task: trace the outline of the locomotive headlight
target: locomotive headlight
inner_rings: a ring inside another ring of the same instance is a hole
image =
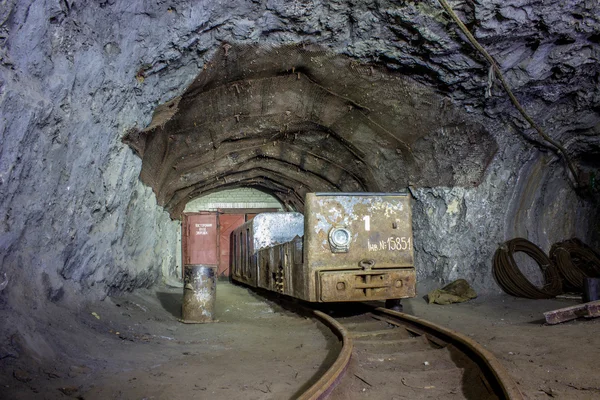
[[[347,246],[349,246],[348,245],[350,241],[350,234],[347,230],[342,228],[340,230],[339,228],[334,230],[331,239],[333,244],[340,247]]]
[[[340,253],[349,251],[349,246],[351,239],[351,234],[349,230],[345,228],[341,227],[335,227],[330,230],[329,235],[329,242],[331,249],[332,253]]]

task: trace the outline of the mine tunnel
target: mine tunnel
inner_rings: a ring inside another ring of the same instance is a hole
[[[0,217],[0,399],[120,399],[463,398],[600,398],[595,370],[600,351],[599,325],[600,245],[600,5],[593,1],[370,1],[264,0],[220,2],[105,0],[95,2],[10,0],[0,4]],[[185,318],[186,305],[209,314],[202,322]],[[185,301],[200,298],[202,284],[209,288],[210,306]]]

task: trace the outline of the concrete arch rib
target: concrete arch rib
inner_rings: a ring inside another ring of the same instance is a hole
[[[303,168],[308,168],[312,165],[323,164],[334,170],[341,169],[353,179],[362,182],[376,182],[372,177],[372,172],[361,159],[357,159],[351,151],[343,144],[328,137],[329,133],[319,132],[302,132],[293,134],[279,133],[267,140],[263,138],[244,138],[223,144],[218,148],[203,154],[191,154],[181,157],[170,165],[166,170],[162,185],[157,185],[160,192],[168,192],[173,184],[185,175],[192,173],[196,170],[214,169],[220,160],[222,164],[228,161],[233,165],[238,159],[243,159],[249,155],[256,156],[260,155],[271,156],[278,155],[285,158]]]
[[[259,158],[254,158],[239,166],[235,169],[230,170],[217,175],[211,175],[207,178],[202,180],[194,180],[192,184],[186,186],[174,191],[172,197],[163,205],[169,210],[176,204],[189,197],[193,193],[192,197],[197,197],[201,195],[203,188],[222,183],[228,182],[240,175],[243,176],[250,171],[257,171],[264,174],[288,188],[295,190],[306,187],[314,191],[365,191],[366,188],[356,181],[345,179],[341,179],[336,182],[332,182],[320,176],[305,170],[286,164],[279,160]]]
[[[289,119],[282,127],[280,121],[274,121],[270,118],[248,117],[242,117],[239,123],[229,121],[219,126],[219,132],[216,132],[213,126],[209,127],[204,134],[185,135],[169,134],[168,147],[164,145],[163,154],[167,155],[160,159],[163,164],[177,170],[186,169],[190,164],[195,164],[198,158],[206,157],[210,158],[212,153],[216,153],[213,157],[217,157],[231,151],[239,151],[238,146],[251,146],[276,141],[283,141],[305,145],[330,156],[323,156],[334,160],[339,154],[343,156],[347,153],[362,163],[367,163],[365,154],[337,133],[328,128],[310,121]],[[165,180],[172,178],[168,172],[160,178],[161,183]],[[219,137],[220,142],[216,143],[211,138]]]
[[[326,181],[322,180],[308,179],[307,174],[299,171],[291,172],[283,172],[270,169],[263,163],[259,163],[250,166],[246,169],[201,182],[198,182],[185,188],[176,191],[171,199],[165,206],[168,209],[182,201],[202,195],[204,191],[227,183],[237,179],[246,179],[247,176],[252,177],[266,177],[273,181],[278,183],[287,189],[294,190],[298,190],[301,188],[308,188],[314,191],[338,191],[339,189]]]
[[[297,80],[283,76],[271,79],[291,81],[296,87],[280,92],[269,92],[270,87],[279,85],[266,85],[267,79],[262,79],[259,85],[250,85],[248,89],[238,89],[244,94],[229,99],[230,89],[221,87],[214,89],[209,93],[205,93],[194,103],[189,105],[191,110],[183,117],[167,124],[154,134],[168,133],[169,140],[150,142],[156,145],[155,153],[162,153],[162,157],[148,160],[154,165],[161,164],[158,169],[147,174],[147,179],[160,186],[166,181],[174,178],[171,167],[177,171],[186,160],[194,159],[198,153],[203,154],[219,149],[221,145],[244,138],[261,137],[265,140],[271,141],[287,133],[302,132],[308,127],[325,132],[357,156],[368,170],[384,162],[376,148],[372,146],[372,139],[396,151],[401,147],[403,157],[409,154],[409,147],[398,143],[391,143],[385,134],[386,130],[369,121],[362,112],[348,103],[311,84],[307,85],[299,85]],[[205,120],[196,110],[203,104],[218,104],[228,102],[227,107],[208,107],[206,114],[212,117]],[[258,96],[270,99],[261,103],[261,110],[257,109],[257,101],[251,102],[247,100]],[[299,104],[295,107],[288,107],[285,101]]]
[[[254,187],[268,192],[274,196],[284,204],[288,204],[293,199],[294,208],[301,210],[304,202],[304,195],[309,192],[322,191],[336,191],[336,188],[329,186],[313,186],[311,183],[304,180],[298,180],[284,174],[261,167],[254,167],[229,174],[226,178],[216,179],[209,182],[199,183],[191,187],[186,188],[176,192],[170,202],[164,206],[171,214],[172,218],[178,218],[185,207],[185,205],[190,200],[209,193],[229,188],[244,187]]]
[[[314,175],[329,182],[335,186],[344,184],[338,182],[357,182],[356,186],[373,188],[373,183],[367,183],[361,173],[353,166],[354,171],[327,159],[290,145],[282,141],[261,145],[249,146],[240,150],[221,154],[216,157],[209,157],[204,160],[198,160],[199,164],[184,170],[177,170],[173,178],[166,181],[166,185],[160,188],[160,193],[171,194],[196,182],[206,181],[218,176],[226,175],[230,171],[235,171],[248,162],[262,159],[264,163],[279,162],[280,169],[299,169],[305,171],[310,175]],[[161,203],[168,201],[168,197],[158,197]],[[355,160],[349,160],[353,165]]]
[[[362,65],[356,60],[315,47],[283,46],[276,48],[234,45],[227,54],[218,52],[183,95],[159,107],[147,129],[129,133],[124,139],[142,158],[141,180],[154,189],[159,203],[172,212],[192,193],[200,195],[202,190],[213,190],[206,183],[261,166],[279,174],[285,179],[297,179],[293,171],[300,168],[304,180],[315,181],[309,186],[381,191],[395,191],[407,186],[477,186],[498,147],[495,141],[482,125],[472,121],[464,112],[455,108],[449,100],[427,87],[377,65]],[[282,185],[294,191],[296,186],[282,181]]]

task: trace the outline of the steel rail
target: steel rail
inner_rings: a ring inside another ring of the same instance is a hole
[[[492,387],[500,392],[498,397],[509,400],[522,400],[523,397],[516,384],[504,367],[493,354],[477,342],[465,335],[450,329],[418,317],[403,313],[383,308],[375,308],[372,313],[387,315],[399,321],[400,326],[408,324],[422,330],[426,334],[432,335],[454,345],[472,358],[478,365]]]
[[[500,399],[515,400],[523,400],[522,395],[515,382],[494,355],[472,339],[463,334],[417,317],[379,307],[372,307],[370,313],[376,316],[385,317],[387,322],[419,331],[436,339],[453,345],[471,358],[478,366],[492,388]],[[334,334],[342,341],[342,348],[336,360],[317,382],[297,398],[304,400],[325,399],[336,387],[341,380],[349,366],[353,350],[353,342],[349,333],[337,320],[322,312],[313,309],[312,313],[320,320],[331,329]]]
[[[317,310],[313,310],[314,315],[332,330],[332,332],[342,341],[342,348],[336,360],[328,370],[324,373],[322,377],[307,390],[299,396],[298,400],[318,400],[325,399],[336,386],[344,375],[349,365],[353,349],[353,342],[347,330],[338,322],[333,318],[326,314]]]

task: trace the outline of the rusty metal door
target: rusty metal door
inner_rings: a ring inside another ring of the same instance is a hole
[[[245,214],[219,214],[219,259],[218,276],[229,276],[230,248],[231,250],[230,238],[231,232],[245,222]]]
[[[217,217],[216,213],[210,213],[194,213],[184,214],[184,219],[182,240],[184,265],[189,264],[218,265],[218,261],[217,242],[218,238],[217,233]]]
[[[257,215],[259,214],[255,213],[247,213],[246,216],[246,221],[250,221],[251,220]],[[277,211],[276,209],[275,211]]]

